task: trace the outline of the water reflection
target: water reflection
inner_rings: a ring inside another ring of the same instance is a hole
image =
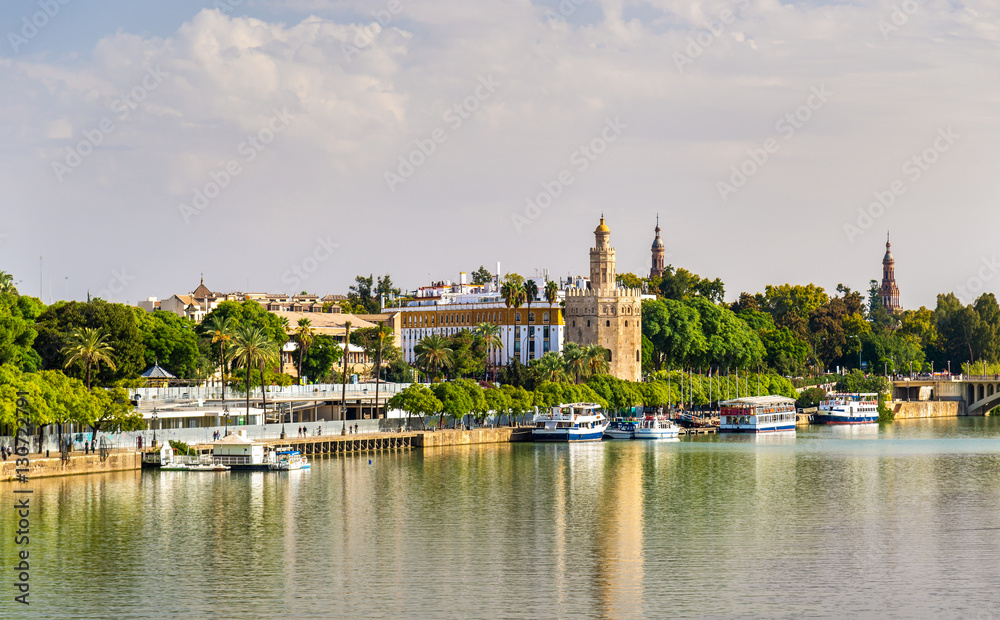
[[[21,615],[31,618],[290,617],[713,617],[976,616],[990,610],[1000,578],[1000,419],[907,422],[860,432],[827,427],[801,428],[795,437],[731,435],[676,442],[611,442],[574,446],[514,444],[318,459],[311,471],[270,474],[127,473],[34,481],[37,510],[32,525],[33,584],[40,603]],[[11,519],[0,519],[0,553],[11,558],[13,534]]]

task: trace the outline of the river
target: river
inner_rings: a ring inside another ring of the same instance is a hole
[[[32,484],[30,608],[12,603],[15,514],[8,508],[0,513],[4,573],[0,616],[23,618],[312,617],[435,618],[652,617],[1000,617],[1000,420],[986,417],[902,422],[871,428],[808,427],[791,437],[710,436],[676,442],[607,442],[584,445],[502,444],[318,459],[310,471],[283,473],[232,473],[136,472],[41,480]]]

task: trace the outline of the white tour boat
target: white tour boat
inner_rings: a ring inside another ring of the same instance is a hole
[[[532,437],[534,441],[543,442],[567,442],[600,441],[608,425],[608,420],[604,415],[599,404],[591,403],[570,403],[552,407],[549,411],[536,414],[533,419]]]
[[[665,417],[659,416],[646,416],[636,427],[634,433],[634,439],[658,439],[677,438],[679,433],[679,427],[671,421]]]
[[[847,424],[873,424],[878,422],[877,393],[834,393],[829,395],[820,403],[814,418],[817,423],[842,425]]]
[[[274,461],[269,464],[270,470],[283,471],[289,471],[305,469],[309,469],[310,465],[305,457],[299,451],[289,447],[275,448]]]
[[[778,395],[768,395],[736,399],[722,402],[720,414],[720,432],[744,432],[761,433],[787,431],[795,432],[797,416],[794,399]]]

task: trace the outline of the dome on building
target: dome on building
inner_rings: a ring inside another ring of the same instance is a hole
[[[599,226],[595,229],[595,233],[610,233],[610,229],[605,223],[604,217],[602,215]]]
[[[894,259],[890,247],[891,244],[887,240],[886,247],[886,252],[883,259],[883,263],[894,262]]]

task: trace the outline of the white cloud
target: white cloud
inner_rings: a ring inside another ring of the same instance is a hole
[[[125,254],[136,277],[133,299],[183,290],[200,270],[217,274],[212,287],[237,288],[279,289],[300,231],[331,233],[348,257],[309,280],[317,289],[341,292],[357,272],[389,272],[408,287],[499,260],[515,269],[583,272],[595,213],[608,210],[622,271],[645,271],[654,212],[661,212],[675,261],[707,275],[724,277],[731,294],[789,280],[860,286],[878,274],[880,232],[847,246],[840,227],[939,126],[953,125],[967,137],[878,224],[893,227],[905,303],[933,303],[932,295],[951,286],[952,275],[936,277],[925,247],[947,233],[973,235],[969,251],[960,249],[948,259],[976,267],[976,235],[989,236],[949,217],[926,230],[948,200],[971,217],[991,217],[998,193],[984,164],[997,138],[997,8],[985,0],[957,6],[930,0],[886,41],[876,23],[892,14],[894,3],[820,5],[804,3],[657,0],[644,3],[610,0],[551,24],[545,7],[527,2],[401,2],[402,11],[377,30],[369,26],[388,2],[300,2],[316,15],[294,23],[278,23],[260,2],[258,18],[236,18],[205,9],[168,37],[154,39],[119,31],[98,41],[87,60],[0,60],[1,180],[19,209],[9,232],[52,237],[73,283],[86,282],[81,236],[112,235],[115,241],[85,249],[99,274],[120,266]],[[593,138],[608,115],[619,115],[631,129],[523,236],[516,235],[509,216],[564,166],[575,147]],[[718,200],[715,181],[775,131],[774,123],[822,83],[836,95],[727,205]],[[177,215],[177,207],[224,162],[239,157],[239,145],[284,107],[296,118],[190,227]],[[395,193],[388,191],[383,175],[436,128],[447,127],[444,112],[473,94],[479,78],[489,74],[502,84]],[[56,182],[50,164],[107,116],[116,128],[62,183]],[[736,19],[679,73],[674,59],[727,8]],[[169,75],[121,120],[113,105],[141,85],[151,67]],[[780,243],[761,243],[747,259],[745,239],[780,230]],[[7,271],[30,269],[31,256]]]

